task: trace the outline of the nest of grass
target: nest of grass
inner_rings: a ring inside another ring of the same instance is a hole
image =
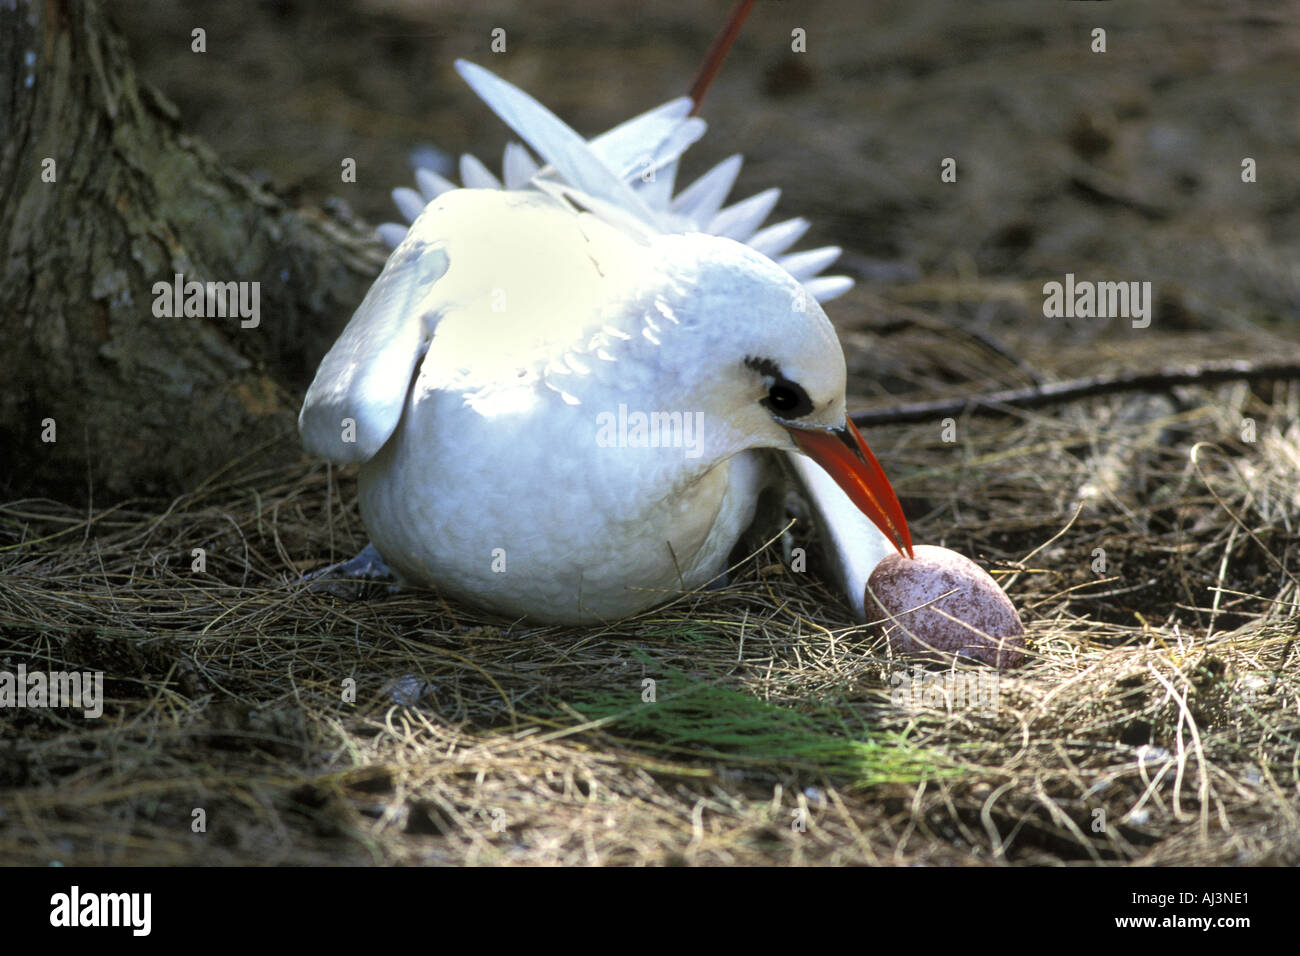
[[[459,863],[1292,864],[1300,863],[1300,667],[1297,663],[1300,480],[1300,390],[1294,382],[1096,398],[1065,408],[959,421],[954,442],[930,425],[875,429],[871,437],[913,519],[915,540],[953,547],[986,565],[1012,597],[1027,625],[1029,664],[1006,674],[975,664],[916,668],[852,618],[816,571],[791,572],[774,543],[737,566],[729,585],[603,628],[542,627],[498,619],[417,591],[346,602],[308,590],[300,575],[355,553],[365,542],[350,476],[310,462],[284,472],[231,471],[173,502],[134,501],[88,511],[38,499],[0,506],[0,670],[103,671],[106,699],[100,720],[59,708],[0,710],[0,862],[38,864]],[[886,378],[891,354],[965,356],[975,345],[929,330],[929,341],[877,342],[875,379]],[[908,388],[952,392],[943,374],[912,373]]]

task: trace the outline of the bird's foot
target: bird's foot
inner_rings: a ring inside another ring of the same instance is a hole
[[[325,593],[343,600],[356,601],[372,596],[383,582],[387,582],[386,592],[393,593],[398,590],[395,572],[388,566],[373,544],[368,543],[357,555],[350,559],[304,575],[299,581],[310,582],[307,589],[316,593]]]

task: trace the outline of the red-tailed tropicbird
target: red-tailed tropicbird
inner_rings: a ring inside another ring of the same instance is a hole
[[[809,226],[800,218],[759,229],[778,199],[776,188],[722,209],[742,162],[734,155],[674,196],[677,159],[706,130],[688,98],[674,99],[588,142],[528,95],[476,65],[458,60],[459,75],[547,164],[541,167],[518,143],[506,146],[501,181],[470,155],[460,161],[462,188],[426,169],[416,171],[420,192],[399,188],[393,196],[410,225],[380,227],[394,251],[354,316],[322,361],[298,420],[306,449],[336,463],[360,462],[360,508],[373,545],[401,582],[424,585],[503,614],[546,622],[591,623],[630,615],[720,577],[733,547],[753,521],[759,492],[787,469],[796,473],[819,519],[846,596],[861,619],[865,578],[885,554],[912,547],[906,521],[885,474],[845,413],[845,358],[820,303],[848,291],[851,279],[818,274],[840,254],[837,247],[785,254]]]

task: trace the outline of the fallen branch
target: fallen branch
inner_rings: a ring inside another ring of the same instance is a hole
[[[1138,391],[1158,391],[1181,385],[1212,385],[1224,382],[1300,378],[1300,361],[1262,362],[1235,360],[1161,369],[1153,372],[1129,372],[1106,376],[1097,376],[955,399],[911,403],[855,413],[850,417],[858,427],[917,422],[969,414],[1004,414],[1015,408],[1037,408],[1099,395]]]

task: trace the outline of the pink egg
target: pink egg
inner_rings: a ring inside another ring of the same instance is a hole
[[[1014,605],[988,573],[966,557],[943,547],[920,545],[914,548],[915,560],[894,553],[883,559],[868,578],[866,596],[867,619],[879,622],[895,654],[924,654],[931,657],[953,655],[979,660],[1001,668],[1015,668],[1024,663],[1024,629]]]

